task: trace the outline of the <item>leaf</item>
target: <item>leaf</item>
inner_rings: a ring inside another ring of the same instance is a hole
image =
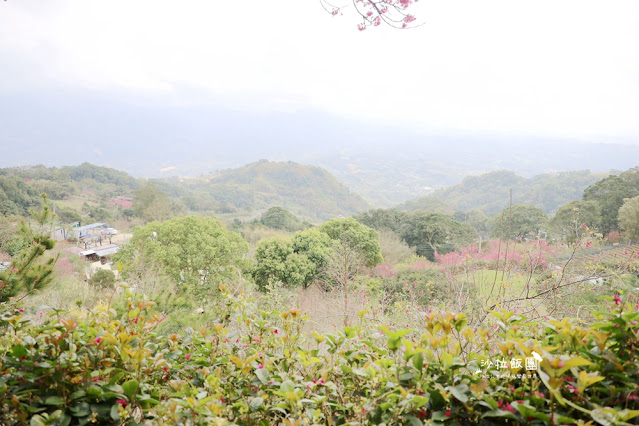
[[[124,372],[120,372],[116,374],[109,380],[109,384],[114,384],[118,382],[126,373]]]
[[[423,355],[420,351],[414,355],[412,360],[414,368],[421,372],[423,368],[424,362]]]
[[[82,390],[78,390],[70,394],[69,398],[70,400],[74,400],[82,398],[87,395],[86,392]]]
[[[626,421],[638,416],[639,416],[639,410],[631,410],[626,409],[619,411],[617,414],[618,419],[622,421]]]
[[[20,345],[14,345],[12,348],[12,355],[16,358],[21,358],[27,355],[28,351],[27,350],[24,346]]]
[[[36,415],[32,417],[30,421],[30,426],[46,426],[47,423],[46,422],[43,417],[39,415]]]
[[[47,397],[44,403],[46,405],[51,405],[60,406],[65,405],[65,400],[58,396],[50,396],[48,397]]]
[[[131,401],[134,400],[135,396],[138,392],[139,384],[136,380],[132,380],[125,382],[122,386],[124,392]]]
[[[550,376],[542,370],[538,370],[539,377],[540,377],[542,381],[557,400],[562,406],[566,406],[565,401],[561,394],[555,387],[551,386],[550,381]]]
[[[85,402],[83,402],[79,403],[70,409],[74,416],[77,417],[83,417],[88,416],[92,413],[91,412],[89,404]]]
[[[386,402],[387,403],[383,403],[379,406],[382,411],[386,411],[392,407],[393,405],[392,403]]]
[[[558,370],[557,375],[561,375],[565,372],[571,368],[579,366],[584,366],[592,364],[593,363],[579,356],[570,359],[564,362],[563,367]]]
[[[452,393],[454,397],[460,401],[460,402],[465,403],[468,401],[468,397],[466,394],[468,391],[468,386],[464,384],[460,384],[453,387],[451,386],[447,387],[448,390]]]
[[[348,374],[353,372],[351,371],[353,371],[351,367],[347,365],[341,365],[341,369],[344,374]]]
[[[283,382],[280,387],[280,392],[284,392],[285,393],[290,392],[294,392],[295,388],[295,386],[293,382],[289,380],[287,380]]]
[[[447,368],[453,365],[454,359],[453,355],[447,352],[443,352],[441,356],[441,363],[444,368]]]
[[[268,372],[266,368],[256,369],[256,375],[262,384],[264,384],[268,383]]]
[[[112,419],[112,420],[116,421],[120,420],[118,404],[115,404],[111,407],[110,412],[110,416]]]
[[[404,418],[408,421],[407,423],[412,426],[423,426],[423,423],[417,418],[413,416],[409,415],[408,416],[404,416]]]
[[[495,409],[497,410],[492,410],[487,412],[482,415],[482,418],[491,417],[507,418],[510,419],[514,420],[518,420],[517,416],[515,416],[512,412],[499,409]]]
[[[593,409],[590,413],[593,420],[602,425],[606,426],[614,424],[616,417],[616,413],[614,409],[598,407],[598,408]]]
[[[263,399],[260,397],[254,397],[256,398],[252,398],[249,403],[249,407],[251,411],[257,411],[263,404]]]

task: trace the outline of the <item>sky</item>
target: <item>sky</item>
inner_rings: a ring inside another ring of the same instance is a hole
[[[328,15],[317,0],[240,1],[90,0],[9,0],[0,2],[0,110],[10,110],[16,99],[30,99],[36,106],[41,98],[63,102],[78,96],[103,99],[140,108],[173,110],[207,106],[236,112],[297,114],[311,110],[352,121],[362,127],[379,125],[416,132],[475,136],[496,135],[639,145],[639,2],[633,0],[600,1],[582,0],[519,2],[508,0],[471,0],[419,1],[409,8],[420,26],[406,31],[382,26],[357,31],[360,20],[347,0],[339,16]],[[19,128],[10,137],[0,131],[0,145],[20,144]],[[38,126],[38,117],[32,117],[32,126]]]

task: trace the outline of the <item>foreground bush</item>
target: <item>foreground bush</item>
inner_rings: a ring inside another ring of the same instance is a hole
[[[639,305],[616,297],[609,313],[602,315],[598,323],[588,327],[572,319],[526,324],[524,318],[508,312],[494,312],[493,330],[473,330],[467,327],[464,314],[433,314],[413,329],[390,330],[384,326],[371,331],[365,312],[360,312],[361,323],[335,334],[313,335],[315,341],[303,342],[300,332],[304,317],[298,309],[270,313],[257,310],[251,301],[225,292],[227,312],[209,329],[189,330],[183,335],[159,336],[153,331],[164,318],[154,310],[153,303],[129,299],[128,312],[121,318],[105,304],[85,312],[52,312],[42,326],[27,320],[23,309],[4,304],[0,325],[0,424],[140,424],[297,424],[396,424],[416,425],[443,422],[451,424],[485,423],[538,424],[637,424],[639,413],[639,373],[637,360]],[[534,352],[543,358],[538,370],[526,370],[524,360]]]

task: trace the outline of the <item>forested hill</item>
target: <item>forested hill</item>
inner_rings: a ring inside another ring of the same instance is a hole
[[[322,168],[289,162],[272,162],[263,160],[235,169],[225,170],[203,182],[188,184],[191,189],[200,193],[207,193],[217,200],[228,203],[238,209],[264,210],[271,206],[280,206],[298,215],[317,220],[326,220],[341,214],[345,216],[367,209],[369,205],[358,195],[354,194],[334,177]]]
[[[97,166],[87,163],[76,166],[55,167],[49,168],[41,165],[28,167],[10,168],[0,169],[0,214],[7,215],[15,214],[24,215],[29,208],[40,204],[40,194],[45,193],[53,200],[61,200],[68,199],[81,194],[91,193],[98,194],[103,197],[130,194],[141,186],[142,181],[131,176],[124,172],[105,167]]]
[[[328,172],[318,167],[286,162],[270,162],[263,160],[240,168],[225,170],[213,176],[196,178],[138,179],[120,171],[87,163],[76,166],[49,168],[42,166],[0,169],[0,215],[25,215],[29,208],[40,204],[40,193],[46,193],[55,205],[79,211],[81,206],[90,217],[104,221],[110,220],[120,215],[109,200],[114,197],[131,194],[134,198],[133,210],[148,220],[161,219],[191,211],[242,219],[253,218],[273,206],[280,206],[306,219],[313,221],[321,221],[341,215],[348,216],[367,209],[368,205],[361,197],[353,193]],[[143,213],[147,204],[134,202],[136,197],[149,203],[156,202],[151,209],[154,214]]]
[[[605,177],[606,173],[593,173],[588,170],[543,174],[528,178],[521,177],[510,171],[497,171],[475,176],[467,177],[459,184],[435,191],[429,197],[415,198],[397,207],[401,210],[416,210],[423,209],[422,205],[433,205],[433,199],[441,200],[442,204],[457,210],[468,211],[474,209],[478,209],[489,215],[495,214],[503,210],[509,203],[509,192],[512,187],[513,204],[525,204],[537,206],[547,214],[552,214],[560,207],[570,201],[581,199],[584,191],[587,187]]]

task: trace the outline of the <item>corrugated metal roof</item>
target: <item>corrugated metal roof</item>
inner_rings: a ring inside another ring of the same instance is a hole
[[[108,227],[109,226],[105,223],[93,223],[95,224],[91,224],[75,228],[73,228],[77,231],[81,231],[88,230],[96,228],[104,227]]]
[[[114,254],[118,252],[119,247],[114,247],[101,249],[97,249],[95,250],[95,254],[101,257]]]

